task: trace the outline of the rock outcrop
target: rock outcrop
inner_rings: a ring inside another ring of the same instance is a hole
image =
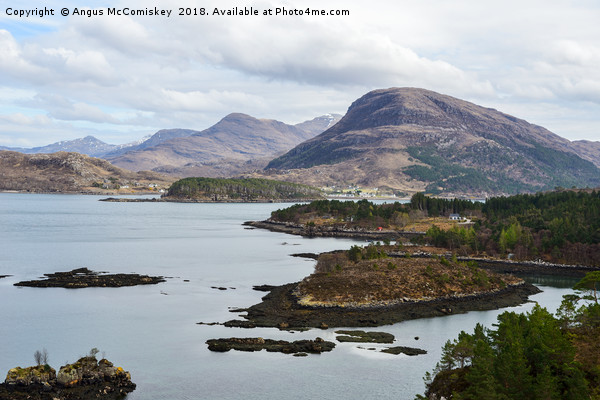
[[[46,364],[25,368],[17,367],[8,371],[5,382],[0,385],[0,400],[19,400],[23,399],[46,400],[64,400],[97,398],[109,400],[122,398],[137,387],[131,380],[131,374],[120,367],[115,367],[110,361],[103,359],[99,361],[93,356],[87,356],[81,358],[75,363],[62,366],[57,373],[53,368]]]
[[[44,287],[80,288],[93,287],[116,287],[157,284],[166,280],[161,276],[151,276],[135,274],[105,274],[92,271],[85,267],[66,272],[58,272],[50,274],[45,274],[47,279],[17,282],[13,286]]]
[[[264,349],[268,352],[280,352],[286,354],[293,354],[295,355],[307,353],[319,354],[323,352],[331,351],[335,346],[335,344],[318,337],[314,340],[300,340],[292,342],[281,340],[264,339],[259,337],[257,338],[233,338],[213,339],[206,341],[209,350],[217,352],[226,352],[232,350],[245,351],[249,352],[260,351]]]

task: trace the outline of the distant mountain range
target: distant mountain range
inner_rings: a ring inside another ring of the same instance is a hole
[[[212,127],[202,131],[159,131],[151,140],[159,134],[172,136],[172,138],[159,141],[156,145],[146,146],[144,142],[139,146],[115,157],[105,157],[117,166],[133,170],[142,170],[149,169],[186,176],[196,175],[187,171],[217,162],[237,164],[258,159],[272,157],[287,150],[325,130],[339,120],[340,116],[319,117],[294,126],[279,121],[267,119],[258,119],[242,113],[233,113],[228,115]],[[229,175],[226,173],[219,176]]]
[[[203,131],[188,129],[164,129],[139,141],[122,145],[112,145],[99,140],[92,136],[68,141],[62,141],[42,147],[28,148],[12,148],[0,146],[0,150],[6,150],[29,154],[64,152],[74,152],[110,160],[113,164],[133,171],[148,170],[156,170],[180,176],[192,176],[204,172],[211,176],[227,176],[231,170],[247,171],[250,164],[255,168],[262,168],[273,157],[322,132],[335,124],[343,116],[336,114],[327,114],[292,126],[276,120],[259,119],[240,113],[231,113],[215,125]]]
[[[329,114],[295,125],[268,119],[258,119],[242,113],[229,114],[212,127],[201,131],[186,129],[165,129],[137,142],[119,146],[110,145],[91,137],[30,149],[16,149],[28,153],[52,152],[68,150],[103,158],[122,168],[134,171],[150,170],[177,176],[230,177],[234,176],[265,177],[317,186],[338,186],[387,187],[409,193],[419,191],[449,195],[471,194],[481,196],[545,190],[557,187],[600,187],[600,142],[567,140],[541,127],[504,113],[449,96],[418,88],[392,88],[371,91],[352,103],[345,116]]]
[[[273,160],[266,167],[271,175],[311,184],[355,183],[364,186],[387,186],[408,191],[423,190],[434,193],[458,194],[463,193],[495,194],[545,190],[559,186],[600,187],[600,171],[597,166],[600,154],[597,141],[592,145],[569,141],[543,128],[498,111],[424,89],[406,88],[393,88],[372,91],[354,102],[340,122],[321,134],[297,146],[284,155]]]
[[[108,144],[92,136],[85,136],[87,137],[76,139],[57,142],[46,146],[30,148],[20,148],[0,147],[0,150],[16,151],[21,153],[30,154],[53,153],[61,151],[70,152],[75,152],[91,156],[101,156],[111,151],[115,150],[120,146]]]

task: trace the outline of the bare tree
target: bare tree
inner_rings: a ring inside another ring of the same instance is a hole
[[[34,356],[35,361],[37,365],[43,365],[48,364],[48,353],[46,348],[42,348],[44,349],[42,351],[38,350],[35,351]]]

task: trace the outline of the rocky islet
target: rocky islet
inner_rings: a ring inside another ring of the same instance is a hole
[[[14,286],[39,287],[59,287],[72,289],[92,287],[117,287],[156,284],[167,281],[161,276],[152,276],[136,274],[125,274],[121,273],[115,274],[110,274],[92,271],[84,267],[65,272],[59,272],[48,274],[44,274],[46,279],[23,281],[15,283]]]
[[[23,399],[44,400],[67,400],[97,398],[109,400],[116,399],[122,399],[136,388],[136,384],[131,381],[131,374],[120,367],[116,367],[106,359],[97,360],[95,356],[90,355],[81,358],[75,363],[62,366],[57,373],[55,369],[46,364],[25,368],[17,367],[9,370],[4,383],[0,384],[0,400],[19,400]]]

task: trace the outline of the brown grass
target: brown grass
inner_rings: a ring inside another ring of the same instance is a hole
[[[391,304],[406,301],[429,300],[440,297],[461,296],[502,289],[507,285],[521,283],[520,279],[509,276],[502,276],[462,263],[458,263],[435,259],[385,258],[373,260],[362,260],[356,263],[348,261],[342,264],[340,260],[340,254],[332,256],[326,254],[328,268],[321,267],[321,272],[316,272],[304,279],[299,285],[296,291],[302,305],[341,306],[371,306]]]

